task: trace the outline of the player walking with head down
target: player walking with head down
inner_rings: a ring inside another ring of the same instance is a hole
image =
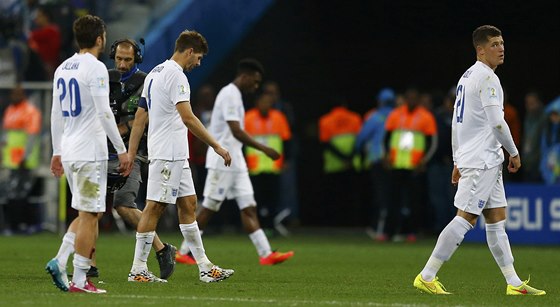
[[[184,71],[189,71],[200,65],[202,59],[208,50],[206,39],[196,31],[183,31],[176,40],[174,55],[170,59],[157,66],[146,76],[141,100],[135,118],[129,143],[130,159],[134,160],[143,131],[149,113],[148,142],[148,157],[150,161],[149,168],[146,206],[142,213],[137,229],[134,262],[127,280],[138,282],[167,282],[148,272],[147,259],[154,239],[156,226],[167,205],[176,203],[177,207],[181,232],[190,245],[199,268],[201,281],[206,282],[220,281],[232,275],[235,271],[221,268],[212,264],[206,256],[195,215],[197,201],[192,177],[188,162],[188,154],[187,127],[196,136],[211,147],[223,160],[226,167],[231,164],[230,154],[212,137],[192,111],[190,103],[190,87]]]
[[[105,293],[105,290],[98,289],[85,278],[91,264],[91,256],[97,237],[98,213],[105,211],[105,203],[107,179],[107,163],[108,157],[107,136],[113,144],[118,155],[122,176],[127,176],[131,165],[123,142],[119,134],[114,117],[109,105],[109,77],[105,65],[97,59],[105,47],[106,37],[106,25],[98,16],[85,15],[74,22],[73,29],[80,51],[62,63],[55,72],[53,83],[53,99],[51,119],[53,150],[51,168],[52,174],[58,177],[65,173],[72,193],[72,207],[79,211],[78,217],[73,223],[76,227],[75,238],[64,238],[59,255],[69,248],[67,243],[75,240],[74,273],[71,285],[67,283],[65,264],[61,265],[56,258],[48,262],[46,269],[51,275],[56,286],[63,291],[97,293]]]
[[[459,185],[455,197],[455,206],[458,210],[457,215],[440,234],[435,247],[425,267],[413,282],[414,287],[431,294],[450,294],[437,279],[436,275],[444,262],[449,260],[462,241],[465,235],[475,224],[480,214],[484,214],[488,246],[507,282],[506,295],[543,295],[547,292],[529,286],[528,281],[521,281],[516,272],[513,265],[514,260],[505,228],[506,210],[507,206],[502,178],[502,165],[504,158],[502,147],[510,154],[508,170],[513,173],[517,172],[521,165],[520,157],[507,124],[504,119],[503,104],[503,91],[498,77],[493,71],[504,62],[504,42],[501,31],[493,26],[485,25],[477,28],[473,33],[473,43],[476,50],[477,62],[462,75],[457,86],[457,95],[452,126],[452,142],[454,165],[451,183]]]
[[[128,145],[131,127],[133,123],[134,117],[143,88],[146,73],[140,70],[137,65],[143,61],[141,49],[134,40],[126,38],[117,40],[112,44],[109,57],[115,60],[115,69],[109,69],[111,106],[116,117],[118,127],[124,142]],[[141,169],[147,166],[147,144],[145,135],[143,135],[140,142],[136,158],[132,163],[132,169],[123,186],[119,189],[113,192],[113,206],[119,215],[129,224],[136,228],[141,216],[141,212],[135,203],[139,190],[146,188],[146,180],[141,174]],[[176,249],[173,245],[162,242],[156,234],[154,238],[153,245],[160,268],[160,278],[168,279],[174,271]],[[115,161],[109,160],[109,170],[113,170]],[[114,150],[110,145],[109,152],[114,155]]]

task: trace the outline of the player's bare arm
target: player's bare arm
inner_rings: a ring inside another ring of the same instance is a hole
[[[194,114],[190,105],[191,104],[187,101],[176,103],[176,108],[180,115],[183,122],[187,127],[195,136],[214,149],[214,151],[224,159],[224,166],[231,166],[231,157],[228,151],[219,144],[210,134],[204,126],[200,121]]]
[[[128,156],[133,162],[137,153],[138,147],[148,121],[148,112],[143,108],[139,107],[136,112],[134,117],[134,121],[132,125],[132,128],[129,140]]]
[[[239,121],[227,121],[227,122],[234,137],[245,145],[252,147],[261,151],[265,153],[269,157],[274,160],[280,159],[280,154],[275,150],[265,145],[258,142],[244,131],[241,127]]]

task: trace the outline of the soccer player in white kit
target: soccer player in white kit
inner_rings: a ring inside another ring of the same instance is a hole
[[[486,224],[486,233],[488,246],[507,283],[506,295],[543,295],[547,292],[529,286],[528,281],[521,281],[516,272],[513,265],[514,260],[505,228],[507,206],[502,177],[502,164],[504,160],[503,146],[510,156],[507,170],[513,173],[517,172],[521,165],[520,157],[507,124],[504,119],[503,104],[503,91],[498,77],[493,71],[504,62],[504,41],[500,30],[493,26],[485,25],[477,28],[473,33],[473,43],[476,50],[477,62],[466,71],[459,80],[452,124],[452,144],[454,164],[452,175],[452,183],[458,185],[454,203],[458,210],[456,216],[439,235],[435,248],[421,273],[414,279],[413,286],[420,290],[432,294],[450,294],[435,276],[444,262],[448,261],[463,240],[465,234],[474,227],[479,216],[483,213]]]
[[[107,137],[111,140],[117,152],[122,175],[127,176],[130,171],[131,164],[124,144],[119,134],[113,114],[109,104],[109,81],[107,69],[97,58],[104,49],[106,40],[106,26],[102,19],[96,16],[87,15],[75,20],[73,27],[74,34],[80,50],[60,65],[55,72],[53,82],[53,98],[51,118],[53,153],[51,164],[51,173],[58,177],[65,173],[72,193],[72,207],[80,212],[70,228],[75,229],[75,233],[70,232],[66,234],[58,254],[66,254],[73,242],[75,250],[73,262],[74,268],[72,283],[68,284],[66,273],[66,263],[59,263],[58,259],[67,257],[54,257],[47,265],[46,270],[51,274],[54,284],[62,291],[96,293],[103,293],[107,291],[95,287],[85,276],[91,265],[90,256],[94,248],[98,232],[98,214],[105,211],[108,154]]]
[[[190,245],[199,268],[201,282],[214,282],[226,279],[235,272],[230,269],[223,269],[213,264],[206,256],[195,215],[197,200],[190,168],[188,162],[188,149],[187,128],[217,153],[225,167],[230,165],[232,160],[228,152],[211,136],[197,117],[193,114],[190,103],[190,87],[184,72],[199,66],[203,57],[209,51],[206,39],[196,31],[184,31],[177,37],[173,57],[152,69],[145,79],[143,92],[135,118],[129,143],[130,159],[134,160],[147,119],[149,115],[148,140],[148,150],[149,168],[147,188],[147,202],[137,227],[136,244],[133,264],[127,280],[134,282],[167,282],[157,277],[148,270],[147,261],[153,242],[158,221],[168,204],[177,204],[179,226],[184,238]]]
[[[209,131],[214,136],[231,151],[233,158],[232,167],[226,168],[220,163],[219,156],[209,149],[207,153],[206,165],[208,172],[205,184],[203,206],[197,217],[200,228],[204,229],[212,215],[219,210],[226,197],[235,199],[240,210],[242,224],[257,251],[261,265],[272,265],[284,262],[294,255],[293,251],[283,252],[273,251],[267,238],[259,223],[253,189],[249,176],[246,162],[243,155],[242,145],[250,146],[263,152],[272,159],[276,160],[281,156],[276,150],[258,142],[244,131],[245,112],[242,97],[242,92],[251,93],[257,90],[261,83],[264,70],[261,64],[252,58],[239,61],[236,77],[231,83],[221,89],[217,96],[211,117]],[[192,247],[189,242],[183,241],[180,252],[177,256],[177,261],[183,263],[190,263],[180,258],[188,258]]]

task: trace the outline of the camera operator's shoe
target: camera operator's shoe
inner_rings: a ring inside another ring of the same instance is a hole
[[[174,271],[176,262],[175,255],[177,251],[176,247],[168,243],[164,243],[164,248],[158,252],[156,252],[156,257],[159,264],[160,272],[160,278],[164,279],[168,279],[172,275]]]
[[[261,265],[273,265],[281,263],[287,260],[292,257],[293,257],[294,253],[293,251],[285,252],[285,253],[274,251],[269,255],[265,257],[261,257],[259,261]]]
[[[69,288],[69,284],[68,279],[65,268],[60,268],[58,260],[56,258],[52,258],[47,264],[45,270],[51,275],[53,282],[57,288],[61,290],[66,292]]]
[[[540,290],[532,287],[528,285],[530,278],[529,279],[523,282],[520,286],[516,287],[515,287],[511,285],[507,285],[506,292],[507,295],[544,295],[547,293],[543,290]]]
[[[87,278],[94,277],[99,277],[99,271],[97,267],[93,266],[92,265],[88,271],[87,270],[86,276]]]
[[[437,277],[436,277],[430,282],[423,280],[421,274],[418,274],[413,283],[413,286],[418,289],[424,292],[431,294],[450,294],[452,293],[446,291],[445,287],[439,282]]]
[[[230,269],[223,269],[215,265],[213,265],[211,269],[207,271],[201,271],[200,274],[200,281],[207,283],[214,282],[216,282],[224,280],[228,278],[234,274],[234,270]]]
[[[183,264],[191,265],[195,265],[197,264],[195,259],[194,258],[191,253],[186,254],[182,254],[178,251],[177,250],[175,257],[176,261]]]

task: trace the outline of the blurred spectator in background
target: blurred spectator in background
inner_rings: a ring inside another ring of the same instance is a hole
[[[55,69],[60,63],[61,34],[58,26],[52,22],[53,16],[51,12],[47,7],[41,6],[36,11],[34,22],[36,27],[31,32],[28,41],[29,47],[39,55],[44,64],[48,79],[52,79]]]
[[[350,221],[356,212],[353,207],[353,201],[357,194],[355,183],[356,171],[361,170],[361,163],[359,155],[355,154],[354,148],[357,136],[361,128],[362,121],[361,116],[357,113],[349,110],[345,99],[338,98],[334,98],[335,105],[330,112],[320,117],[319,122],[319,139],[323,148],[323,170],[324,174],[321,194],[325,208],[321,208],[323,215],[323,222],[330,224],[336,221],[340,222],[341,220]]]
[[[279,212],[275,218],[276,228],[284,226],[283,221],[290,223],[296,223],[299,218],[299,207],[297,187],[298,186],[297,165],[299,150],[299,138],[297,132],[297,122],[295,116],[295,112],[292,104],[282,98],[279,84],[274,81],[266,81],[263,86],[263,93],[271,95],[273,100],[273,107],[281,112],[286,116],[292,135],[289,148],[285,148],[284,166],[281,175],[279,205]]]
[[[543,104],[537,92],[532,91],[526,94],[525,99],[525,116],[523,124],[523,136],[522,141],[523,161],[523,165],[522,169],[525,182],[542,182],[542,180],[539,169],[540,157],[541,159],[540,146],[541,136],[543,127],[546,120]]]
[[[41,218],[39,205],[29,203],[28,198],[36,180],[34,171],[39,165],[39,153],[41,121],[41,114],[38,108],[26,99],[25,92],[21,86],[17,85],[10,94],[11,103],[4,113],[1,139],[2,155],[2,167],[11,170],[7,190],[7,197],[8,201],[5,214],[7,221],[10,226],[8,233],[17,231],[34,232],[40,229]]]
[[[384,143],[385,135],[385,123],[388,116],[393,109],[395,101],[395,92],[390,88],[382,88],[377,96],[377,108],[371,113],[364,123],[357,137],[355,148],[357,152],[362,152],[365,156],[364,167],[369,173],[371,180],[371,187],[367,187],[366,191],[371,191],[371,200],[370,204],[371,212],[370,228],[367,229],[367,233],[374,239],[383,241],[387,239],[385,238],[383,232],[389,201],[388,197],[389,179],[387,165],[383,163],[386,150]]]
[[[550,103],[545,112],[547,119],[543,131],[541,139],[541,154],[540,169],[542,177],[547,185],[556,184],[560,183],[560,96]]]
[[[439,233],[455,215],[456,210],[453,205],[454,193],[454,187],[450,184],[453,167],[453,161],[451,143],[451,127],[456,93],[456,89],[454,86],[443,99],[442,104],[436,108],[434,116],[435,116],[438,134],[437,141],[437,148],[432,158],[429,162],[427,172],[429,200],[433,209],[435,219],[433,223],[432,231]]]
[[[504,118],[509,127],[515,144],[517,148],[520,148],[521,140],[521,120],[518,112],[515,106],[510,103],[508,94],[504,89]],[[513,173],[504,170],[503,175],[504,181],[519,181],[521,178],[521,172]],[[509,155],[506,150],[504,152],[506,161],[509,161]]]
[[[411,87],[404,92],[405,104],[392,111],[387,119],[385,127],[387,131],[386,144],[389,149],[387,157],[390,165],[391,188],[390,193],[392,200],[388,212],[387,225],[384,234],[396,241],[401,241],[405,239],[410,242],[416,242],[417,222],[423,209],[418,208],[420,194],[426,193],[424,188],[426,166],[437,148],[438,139],[436,122],[433,114],[420,104],[419,93],[417,89]]]
[[[263,93],[257,98],[255,107],[247,111],[245,115],[245,130],[250,135],[258,142],[274,149],[280,154],[280,158],[274,161],[264,153],[251,147],[245,147],[245,155],[250,177],[253,184],[255,199],[258,205],[258,212],[263,227],[265,231],[272,232],[274,228],[280,234],[286,235],[284,227],[278,227],[280,223],[275,223],[274,219],[279,212],[280,179],[286,157],[289,156],[291,133],[286,116],[279,110],[272,109],[275,97],[267,93]]]
[[[19,82],[23,81],[24,71],[27,65],[27,58],[26,45],[22,40],[18,38],[16,29],[17,25],[17,21],[14,17],[4,16],[0,17],[0,84],[5,85],[14,85]]]

